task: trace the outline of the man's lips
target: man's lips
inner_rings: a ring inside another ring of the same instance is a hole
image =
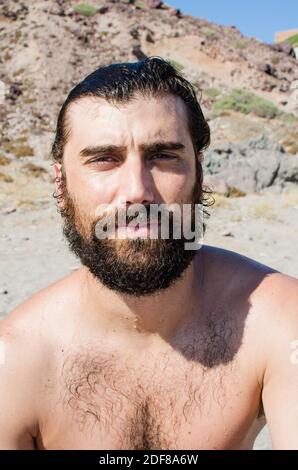
[[[152,221],[152,222],[149,221],[141,223],[135,223],[131,221],[131,222],[128,223],[123,225],[117,225],[116,228],[130,228],[134,229],[143,228],[148,228],[158,226],[160,226],[160,222],[156,221]]]
[[[157,222],[148,222],[150,221],[142,223],[129,223],[125,225],[121,225],[116,228],[116,232],[118,236],[122,236],[130,238],[140,237],[144,237],[146,238],[151,235],[155,237],[159,232],[160,228],[160,224]]]

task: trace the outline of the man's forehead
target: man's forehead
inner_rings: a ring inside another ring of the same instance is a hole
[[[82,120],[88,121],[112,119],[128,119],[133,120],[134,118],[139,119],[145,111],[146,120],[155,120],[163,113],[167,113],[167,121],[185,120],[186,114],[186,108],[184,103],[181,98],[170,95],[159,97],[136,97],[125,103],[110,103],[99,97],[84,97],[73,103],[69,106],[68,113],[70,120],[73,124],[78,123],[82,123]]]
[[[102,138],[110,141],[114,139],[114,144],[123,144],[132,130],[137,134],[151,141],[183,138],[187,132],[187,120],[183,102],[180,98],[169,95],[170,96],[157,98],[138,98],[124,104],[120,103],[113,104],[108,102],[102,98],[92,97],[85,97],[72,104],[69,109],[69,113],[68,118],[72,136],[90,140]]]
[[[179,114],[185,114],[185,105],[182,99],[178,96],[169,93],[159,96],[143,96],[139,94],[135,94],[131,99],[126,102],[114,102],[116,103],[109,102],[103,98],[98,96],[83,96],[69,105],[68,113],[74,117],[75,116],[83,111],[90,117],[96,118],[108,112],[119,113],[124,112],[129,114],[133,114],[139,111],[145,107],[149,107],[153,110],[155,108],[160,110],[160,108],[169,109],[173,112]]]

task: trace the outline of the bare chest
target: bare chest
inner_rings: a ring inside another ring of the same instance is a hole
[[[124,355],[112,351],[96,354],[88,351],[68,355],[57,369],[57,374],[45,391],[47,397],[38,445],[44,448],[69,449],[214,449],[250,447],[261,425],[257,418],[260,401],[260,394],[247,369],[243,369],[241,361],[236,359],[210,367],[197,360],[188,358],[177,353],[171,354],[160,351],[154,354]]]

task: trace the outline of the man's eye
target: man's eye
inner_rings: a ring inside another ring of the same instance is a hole
[[[160,154],[156,154],[151,157],[151,159],[156,160],[154,159],[168,160],[172,160],[177,158],[175,156],[161,153]]]
[[[99,157],[95,157],[89,162],[92,163],[100,163],[98,164],[105,163],[117,163],[117,159],[113,156],[97,156]],[[150,160],[161,160],[165,161],[174,160],[177,158],[176,156],[167,154],[159,153],[160,154],[155,154],[150,157]]]
[[[91,163],[96,162],[102,163],[106,162],[111,163],[109,162],[114,162],[115,160],[115,158],[111,156],[100,156],[102,157],[97,157],[91,160]]]

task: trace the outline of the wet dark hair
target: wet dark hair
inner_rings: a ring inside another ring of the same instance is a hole
[[[213,204],[212,192],[208,187],[203,188],[203,173],[199,154],[210,145],[210,129],[199,104],[194,86],[180,74],[170,62],[160,57],[154,56],[137,62],[127,63],[116,63],[98,68],[75,86],[70,92],[60,110],[58,117],[55,137],[51,152],[54,162],[62,163],[64,149],[71,131],[67,113],[70,104],[75,102],[84,97],[99,97],[114,105],[127,103],[138,94],[145,97],[160,97],[168,94],[180,97],[186,105],[189,132],[191,137],[196,158],[196,174],[197,202],[209,207]],[[63,200],[63,193],[66,187],[66,176],[62,165],[62,178],[57,180],[60,188],[59,192],[53,194],[57,201]],[[204,210],[208,217],[208,212]]]
[[[147,97],[153,96],[158,97],[167,94],[178,96],[183,100],[186,106],[188,119],[188,126],[196,155],[208,147],[210,143],[210,129],[197,100],[194,86],[182,76],[171,63],[159,57],[153,56],[135,63],[117,63],[98,68],[75,86],[70,92],[62,106],[58,116],[55,140],[52,147],[52,157],[54,161],[62,163],[64,148],[70,133],[70,129],[67,117],[67,110],[70,105],[81,98],[87,96],[104,98],[108,102],[114,104],[128,102],[137,94]]]

